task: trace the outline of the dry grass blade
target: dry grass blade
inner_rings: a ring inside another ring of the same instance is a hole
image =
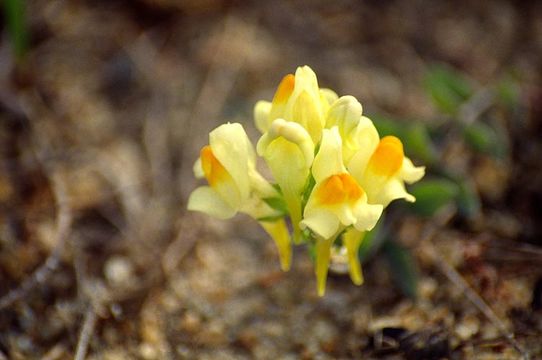
[[[481,313],[496,326],[499,331],[522,357],[522,359],[530,359],[530,355],[516,340],[514,335],[486,302],[468,283],[461,275],[439,252],[433,244],[433,239],[441,227],[448,223],[455,214],[455,208],[450,208],[447,212],[443,212],[441,217],[436,220],[435,223],[430,223],[427,228],[424,235],[423,240],[428,246],[434,265],[438,267],[441,272],[447,277],[450,282],[454,284]]]
[[[85,358],[88,348],[89,342],[93,334],[97,319],[97,315],[92,305],[90,305],[86,313],[80,335],[74,358],[74,360],[82,360]]]

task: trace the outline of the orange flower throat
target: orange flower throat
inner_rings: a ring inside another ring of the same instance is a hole
[[[377,148],[370,159],[369,166],[373,172],[379,175],[390,177],[397,173],[402,166],[404,157],[403,146],[400,140],[394,136],[387,136],[382,138]]]
[[[352,176],[346,173],[334,175],[325,180],[318,190],[317,196],[321,204],[326,205],[334,205],[346,202],[351,204],[355,202],[363,196],[364,191]]]
[[[222,180],[228,175],[227,171],[214,155],[210,146],[208,145],[203,147],[200,153],[201,162],[204,174],[208,182],[211,187]]]

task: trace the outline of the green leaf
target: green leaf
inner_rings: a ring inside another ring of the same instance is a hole
[[[496,93],[500,101],[502,101],[506,106],[510,107],[514,107],[518,105],[520,101],[520,87],[517,81],[513,79],[512,75],[507,75],[502,78],[498,83],[495,88]]]
[[[494,129],[488,125],[482,122],[475,122],[465,127],[463,132],[465,141],[476,151],[498,157],[503,157],[506,153],[506,144],[504,140],[500,138],[500,137]]]
[[[288,212],[287,206],[283,198],[281,197],[271,197],[269,198],[263,198],[263,201],[268,205],[275,210],[279,211],[280,213],[285,215],[289,213]]]
[[[395,242],[390,240],[385,242],[383,249],[391,268],[393,277],[396,283],[403,293],[409,297],[415,299],[417,295],[418,279],[419,278],[417,266],[414,259],[409,251]]]
[[[437,159],[436,151],[434,145],[431,140],[429,134],[427,127],[420,123],[415,123],[406,130],[402,139],[403,143],[405,147],[405,151],[408,156],[414,156],[420,159],[426,164],[434,163]]]
[[[444,206],[455,200],[459,193],[459,188],[456,183],[446,179],[438,179],[426,180],[411,187],[410,192],[416,198],[416,202],[410,206],[417,214],[424,216],[431,216]]]
[[[257,221],[262,222],[274,222],[283,218],[284,218],[285,215],[281,214],[280,215],[268,216],[257,218]]]
[[[4,14],[8,32],[9,33],[13,49],[16,56],[19,60],[23,56],[26,51],[28,43],[28,35],[25,18],[25,11],[24,0],[3,0],[4,10]]]
[[[458,210],[462,214],[467,217],[476,217],[480,212],[481,208],[481,204],[479,195],[476,190],[472,182],[473,181],[465,180],[459,183],[459,193],[457,199]]]
[[[369,116],[373,121],[373,123],[378,132],[381,137],[392,135],[402,138],[405,130],[405,126],[400,121],[392,119],[391,118],[376,114],[372,114]]]
[[[435,106],[444,113],[452,114],[452,115],[456,113],[460,105],[472,95],[473,90],[468,80],[458,72],[443,66],[433,66],[426,75],[424,81],[424,86],[429,94]]]

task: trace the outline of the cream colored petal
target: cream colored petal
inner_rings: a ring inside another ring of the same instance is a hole
[[[348,203],[344,203],[337,206],[331,207],[332,212],[337,216],[340,222],[343,226],[349,226],[355,223],[356,223],[357,219],[354,213],[352,208]]]
[[[265,230],[273,239],[277,247],[279,254],[280,261],[282,270],[287,271],[290,269],[292,253],[291,243],[289,233],[285,221],[281,219],[281,220],[270,222],[261,221],[260,224]]]
[[[279,196],[279,194],[275,188],[257,171],[254,169],[250,169],[249,173],[250,181],[251,188],[259,198],[265,198]]]
[[[301,195],[310,172],[310,167],[314,157],[314,146],[308,133],[301,125],[281,119],[277,119],[272,124],[268,132],[263,135],[258,143],[257,148],[258,153],[263,156],[282,192],[291,218],[294,232],[294,242],[298,243],[301,239],[300,234],[299,224],[301,220]]]
[[[218,127],[209,134],[209,141],[213,154],[224,167],[237,185],[241,202],[248,198],[250,190],[248,173],[251,154],[249,152],[248,145],[250,141],[243,128],[239,123],[228,123]]]
[[[334,126],[339,126],[339,131],[343,139],[349,138],[356,129],[360,120],[362,113],[362,105],[352,96],[343,96],[335,101],[331,106],[327,112],[326,119],[326,128],[330,128]]]
[[[187,210],[203,212],[220,219],[227,219],[232,217],[237,213],[237,209],[233,208],[226,202],[222,199],[220,195],[211,188],[207,186],[203,186],[195,189],[191,194],[188,201]]]
[[[365,235],[365,232],[360,231],[352,227],[343,233],[343,243],[347,251],[348,260],[349,266],[349,271],[352,282],[357,285],[361,285],[363,282],[363,277],[360,264],[359,259],[358,251],[361,244]]]
[[[313,163],[312,172],[316,182],[318,183],[333,175],[346,172],[346,170],[343,164],[342,157],[342,144],[340,135],[337,127],[333,127],[332,129],[324,129],[321,145]]]
[[[304,90],[295,99],[292,109],[292,114],[290,120],[300,124],[305,128],[310,135],[314,143],[318,143],[321,138],[325,120],[321,111],[321,107],[319,103],[317,103],[318,99],[311,97],[308,92]]]
[[[308,91],[310,96],[314,98],[319,98],[320,94],[316,73],[315,75],[314,71],[310,67],[305,65],[296,69],[295,76],[296,82],[293,96],[297,95],[302,91]]]
[[[338,96],[333,90],[325,88],[321,88],[320,91],[320,97],[323,104],[325,104],[324,108],[322,109],[324,113],[326,113],[331,105],[338,99]]]
[[[315,233],[325,239],[327,239],[335,235],[338,230],[340,225],[339,220],[337,216],[327,209],[314,207],[315,208],[310,208],[308,204],[305,210],[303,221],[302,219],[301,224],[301,228],[308,228]]]
[[[256,220],[263,218],[267,218],[282,215],[278,211],[272,208],[266,203],[262,199],[255,196],[252,196],[247,200],[239,210],[241,212],[247,214]]]
[[[410,159],[404,157],[402,167],[400,171],[399,177],[407,183],[411,184],[420,180],[425,174],[425,167],[423,166],[419,167],[415,167]]]
[[[299,223],[301,220],[301,210],[302,194],[304,186],[309,175],[309,169],[306,165],[305,158],[299,147],[295,144],[286,140],[285,138],[279,137],[270,143],[265,152],[264,157],[276,181],[280,187],[290,215],[294,232],[294,240],[297,244],[300,240],[300,235]]]
[[[382,204],[385,208],[391,201],[399,199],[404,199],[409,202],[414,202],[415,200],[414,196],[413,196],[406,191],[403,181],[397,177],[393,177],[382,187],[381,191],[374,196],[369,202],[376,204]]]
[[[306,166],[310,167],[314,158],[314,144],[309,134],[305,128],[299,124],[294,122],[289,122],[283,119],[277,119],[273,121],[268,132],[261,137],[257,145],[257,151],[259,155],[264,157],[268,147],[277,138],[282,137],[287,141],[297,146],[303,155]]]
[[[350,159],[345,159],[348,170],[359,183],[363,178],[369,161],[380,141],[378,133],[372,122],[369,118],[362,116],[356,130],[355,141],[354,141],[356,150]]]
[[[316,247],[316,257],[315,272],[317,279],[317,290],[319,296],[323,296],[325,293],[326,283],[329,264],[331,247],[335,238],[330,239],[321,239],[317,240]]]
[[[257,102],[254,108],[254,118],[255,124],[257,128],[261,133],[265,133],[268,129],[270,125],[271,121],[270,116],[271,106],[272,106],[271,102],[261,100]]]
[[[193,170],[195,177],[199,179],[204,177],[204,174],[202,166],[201,158],[198,158],[195,162],[193,166]]]
[[[367,231],[372,230],[378,221],[381,215],[383,210],[383,206],[379,204],[368,204],[361,200],[354,209],[354,212],[357,220],[354,226],[357,230],[362,231]]]

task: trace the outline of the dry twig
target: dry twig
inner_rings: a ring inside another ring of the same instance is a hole
[[[84,360],[88,348],[89,342],[93,334],[97,319],[97,314],[92,304],[90,304],[85,315],[84,320],[74,358],[74,360]]]
[[[453,284],[464,293],[468,300],[490,321],[494,324],[499,331],[508,341],[521,356],[525,360],[530,359],[530,355],[516,340],[513,332],[510,331],[504,323],[487,303],[470,285],[461,275],[439,252],[433,244],[433,239],[439,230],[452,219],[455,214],[456,208],[450,208],[434,223],[428,224],[423,237],[422,241],[428,245],[429,252],[432,258],[433,262],[448,279]]]
[[[66,186],[61,176],[57,173],[53,173],[50,177],[56,201],[58,212],[56,224],[56,244],[53,250],[44,263],[30,276],[22,282],[20,286],[10,291],[0,299],[0,310],[8,307],[23,297],[36,287],[46,282],[50,277],[53,271],[57,269],[60,263],[61,256],[64,251],[67,239],[70,229],[72,221],[72,215],[67,198],[66,190]]]

